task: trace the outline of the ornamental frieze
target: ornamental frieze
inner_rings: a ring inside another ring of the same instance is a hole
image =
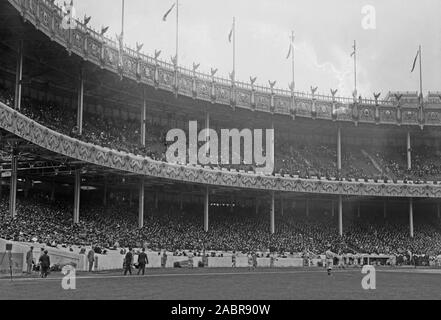
[[[344,121],[352,121],[352,110],[350,106],[341,103],[337,103],[336,106],[337,116],[337,120]]]
[[[361,109],[360,116],[360,121],[363,122],[374,122],[375,118],[374,113],[375,115],[375,110],[370,107],[365,107]]]
[[[426,123],[430,125],[431,124],[437,124],[441,122],[441,111],[437,110],[426,110]]]
[[[275,111],[276,113],[285,114],[289,114],[289,108],[290,102],[288,98],[282,97],[276,97],[275,100]]]
[[[216,85],[215,88],[215,95],[218,101],[222,102],[225,104],[229,103],[230,95],[230,88],[229,88],[225,86]]]
[[[415,110],[403,109],[402,116],[402,120],[404,124],[418,124],[418,114],[417,110]]]
[[[270,104],[270,100],[271,100],[270,96],[268,96],[261,94],[257,94],[255,95],[256,99],[256,105],[258,110],[269,110]]]
[[[192,94],[192,89],[193,81],[190,77],[186,76],[184,76],[178,79],[179,89],[179,93],[184,95],[191,96]]]
[[[197,95],[198,97],[204,100],[210,100],[211,95],[210,91],[211,85],[208,84],[208,83],[200,81],[197,81],[196,83],[196,87]]]
[[[306,102],[303,100],[302,100],[298,102],[297,107],[297,115],[306,117],[310,117],[311,113],[311,108],[310,104]]]
[[[386,108],[380,110],[380,122],[384,123],[388,123],[392,124],[396,123],[396,111],[392,108]]]
[[[161,67],[159,70],[159,85],[162,89],[166,89],[171,90],[173,87],[174,76],[172,71],[162,69]]]
[[[241,106],[246,107],[250,105],[251,101],[251,96],[248,91],[236,90],[236,99],[239,106]]]
[[[88,39],[88,55],[92,55],[95,59],[99,59],[100,53],[100,47],[97,42],[96,40],[92,39]]]
[[[317,117],[323,119],[329,119],[331,116],[332,109],[332,105],[325,104],[321,103],[317,104]]]

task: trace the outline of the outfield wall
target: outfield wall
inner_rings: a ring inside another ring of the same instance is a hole
[[[17,264],[15,271],[17,273],[27,270],[26,258],[26,254],[30,249],[31,245],[34,247],[33,254],[33,259],[37,264],[40,256],[41,248],[47,250],[51,260],[51,265],[58,264],[62,266],[68,264],[75,265],[77,270],[82,271],[86,270],[86,256],[54,248],[44,246],[40,244],[30,244],[21,243],[0,239],[0,262],[5,251],[6,245],[8,243],[12,243],[13,247],[12,251],[13,255],[13,261],[14,265]],[[4,261],[0,266],[0,273],[4,273]],[[9,262],[7,262],[7,268],[6,272],[9,272]],[[7,253],[4,259],[7,260]]]
[[[51,265],[58,264],[62,266],[69,264],[75,265],[78,271],[88,271],[88,266],[87,255],[49,247],[38,244],[30,244],[11,242],[0,239],[0,273],[9,273],[9,258],[5,251],[6,243],[13,243],[13,264],[14,273],[19,273],[27,270],[26,255],[31,245],[34,247],[34,260],[37,264],[40,256],[41,247],[48,251],[51,261]],[[94,271],[122,270],[123,266],[123,262],[124,256],[118,251],[113,251],[109,250],[106,255],[95,254],[95,262],[93,267]],[[303,259],[299,258],[275,258],[272,263],[270,258],[257,258],[257,267],[262,268],[277,267],[281,268],[286,267],[303,267]],[[173,268],[177,262],[183,267],[199,267],[199,264],[204,261],[202,257],[196,257],[190,258],[186,256],[174,256],[170,254],[166,258],[165,268]],[[205,267],[214,268],[229,268],[233,267],[233,260],[231,255],[226,257],[208,257],[205,262]],[[156,252],[147,252],[148,259],[149,263],[146,267],[150,269],[162,267],[163,257]],[[236,256],[235,268],[244,268],[248,267],[248,257],[244,256]],[[133,260],[137,262],[137,254]],[[3,263],[1,256],[5,255]]]
[[[124,256],[117,252],[111,252],[105,255],[96,255],[98,258],[97,265],[93,267],[97,271],[114,270],[118,270],[122,269]],[[275,258],[272,265],[270,258],[257,258],[257,267],[262,268],[276,267],[280,268],[287,267],[303,267],[303,258]],[[200,262],[203,262],[202,257],[196,257],[190,258],[186,256],[176,256],[168,255],[165,265],[165,268],[173,268],[175,263],[179,263],[183,266],[187,267],[189,266],[198,267]],[[229,268],[233,267],[233,260],[231,256],[226,257],[209,257],[206,259],[207,263],[206,267],[213,268]],[[147,254],[149,262],[146,268],[162,268],[162,256],[154,252],[148,252]],[[235,267],[240,268],[244,268],[248,267],[248,258],[245,256],[237,256]],[[135,254],[134,262],[138,261]]]
[[[47,247],[41,244],[10,242],[0,238],[0,274],[4,274],[9,273],[9,256],[5,249],[7,243],[13,243],[12,258],[13,273],[20,273],[27,270],[26,255],[31,245],[34,247],[33,256],[35,262],[38,263],[42,248],[48,251],[51,261],[51,266],[57,264],[62,267],[67,264],[74,265],[77,271],[88,271],[88,267],[87,254],[90,248],[85,250],[86,254],[80,254],[80,247],[73,247],[72,249]],[[184,268],[193,267],[197,268],[203,263],[204,267],[213,268],[245,268],[249,267],[247,255],[240,255],[235,257],[235,263],[233,263],[233,257],[228,253],[223,257],[208,257],[204,260],[202,257],[174,256],[168,252],[164,262],[163,252],[146,252],[148,257],[147,269],[160,268],[170,268],[179,267]],[[305,265],[312,267],[317,267],[322,264],[324,260],[324,256],[308,260],[296,257],[286,258],[256,258],[257,268],[283,268],[302,267]],[[93,271],[104,271],[119,270],[123,269],[123,265],[124,255],[118,250],[108,250],[105,255],[95,254],[95,259],[93,267]],[[380,260],[384,261],[390,259],[392,264],[396,264],[393,256],[379,255],[358,255],[356,256],[344,257],[347,263],[352,258],[356,258],[355,264],[376,263]],[[135,255],[134,262],[137,262],[137,255]]]
[[[59,264],[61,266],[68,264],[75,265],[78,271],[88,271],[87,253],[89,249],[86,250],[86,254],[79,254],[79,248],[74,248],[73,252],[65,248],[53,248],[34,243],[26,243],[10,242],[0,238],[0,273],[9,273],[9,258],[5,251],[6,243],[13,243],[13,268],[15,273],[19,273],[27,270],[26,255],[31,245],[34,247],[34,260],[37,264],[38,262],[42,248],[48,251],[51,261],[51,265]],[[169,252],[165,264],[165,268],[173,268],[177,262],[182,267],[198,267],[203,261],[205,267],[214,268],[244,268],[248,267],[248,257],[242,255],[236,256],[234,265],[232,256],[218,257],[210,257],[203,259],[202,257],[174,256]],[[95,262],[93,267],[94,271],[122,270],[124,255],[115,250],[108,250],[106,255],[95,254]],[[262,268],[277,267],[275,268],[296,267],[302,267],[304,263],[303,258],[257,258],[257,267]],[[162,253],[154,252],[147,252],[149,262],[146,267],[150,269],[162,267],[163,259]],[[137,262],[137,255],[135,255],[134,262]],[[316,263],[312,263],[311,266],[316,266]]]

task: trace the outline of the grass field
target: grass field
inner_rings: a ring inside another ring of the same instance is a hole
[[[177,300],[282,300],[345,299],[441,299],[441,270],[385,269],[379,269],[376,273],[376,290],[366,291],[362,289],[361,283],[363,276],[360,269],[346,270],[336,270],[330,277],[321,269],[261,269],[256,271],[224,269],[169,269],[167,270],[150,270],[146,276],[123,276],[119,273],[111,273],[77,274],[76,290],[65,291],[61,287],[61,273],[53,274],[47,279],[33,278],[15,278],[12,282],[6,278],[0,279],[0,299],[31,299],[67,300],[72,299],[126,299]]]

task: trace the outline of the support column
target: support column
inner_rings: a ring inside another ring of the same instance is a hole
[[[138,222],[138,226],[140,229],[144,227],[144,206],[145,188],[145,182],[143,178],[140,182],[139,191],[139,209]]]
[[[333,201],[331,201],[331,207],[332,205],[331,210],[332,217],[336,216],[335,215],[335,202]]]
[[[410,233],[410,237],[413,238],[414,236],[414,229],[413,212],[413,198],[410,198],[409,201],[409,219]]]
[[[50,199],[52,202],[55,201],[55,181],[52,181],[51,184],[51,192]]]
[[[14,150],[14,153],[12,157],[11,166],[12,167],[10,185],[10,216],[13,218],[17,217],[16,216],[16,204],[17,184],[17,166],[18,162],[17,160],[17,156]]]
[[[271,200],[270,217],[270,233],[273,234],[275,233],[275,194],[274,190],[271,194]]]
[[[207,149],[206,150],[206,154],[208,154],[209,150],[209,146],[208,142],[210,138],[209,132],[210,126],[210,115],[208,111],[206,111],[205,125],[206,131],[206,135],[205,140]]]
[[[31,181],[31,180],[27,178],[27,179],[24,180],[24,186],[23,190],[24,194],[24,197],[27,198],[29,197],[29,192],[32,186]]]
[[[409,131],[407,133],[407,166],[408,170],[411,170],[412,168],[412,159],[411,152],[412,154],[411,145],[411,135]]]
[[[159,201],[158,192],[155,192],[155,198],[154,196],[155,205],[155,209],[158,209],[159,207],[158,203]]]
[[[385,200],[383,203],[383,216],[385,220],[387,217],[387,203]]]
[[[78,93],[78,97],[77,118],[77,124],[78,134],[82,136],[83,128],[83,117],[84,97],[84,86],[83,71],[81,67],[80,74],[79,84]]]
[[[183,195],[181,192],[180,199],[180,209],[182,212],[183,208]]]
[[[271,151],[270,155],[272,155],[272,158],[269,160],[273,162],[272,163],[273,169],[275,166],[275,143],[276,145],[275,139],[276,139],[275,135],[275,131],[274,120],[272,119],[271,125],[271,129],[273,134],[271,136],[271,146],[270,144]]]
[[[343,236],[343,202],[342,197],[343,196],[339,195],[338,202],[338,217],[339,231],[339,235],[342,236]]]
[[[342,156],[341,139],[341,129],[342,128],[338,127],[337,138],[337,164],[338,172],[340,173],[342,169]]]
[[[209,231],[209,189],[207,186],[205,190],[204,209],[204,231],[207,232]]]
[[[107,206],[107,179],[105,176],[104,180],[103,191],[103,206]]]
[[[75,170],[75,176],[74,195],[74,216],[73,218],[74,224],[78,224],[79,222],[80,208],[80,203],[81,183],[81,173],[80,169],[76,169],[78,170]]]
[[[306,211],[306,217],[309,217],[310,211],[310,202],[308,198],[306,201],[306,207],[305,205]]]
[[[360,220],[361,216],[361,204],[359,201],[357,211],[357,216]]]
[[[18,45],[17,60],[16,72],[15,91],[15,95],[14,106],[16,110],[20,110],[21,108],[22,92],[22,85],[23,63],[23,40],[20,40]]]
[[[281,215],[283,218],[284,214],[284,202],[282,197],[281,199]]]
[[[143,104],[141,112],[141,144],[144,146],[146,146],[146,138],[147,126],[147,110],[146,95],[145,88],[143,88]]]
[[[441,219],[441,207],[439,203],[437,205],[437,215],[438,219]]]
[[[255,206],[255,210],[256,216],[258,215],[259,211],[259,206],[260,202],[259,199],[256,199]]]

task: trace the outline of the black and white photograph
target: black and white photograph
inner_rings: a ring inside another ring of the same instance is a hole
[[[157,319],[221,319],[228,317],[279,318],[294,306],[292,301],[345,300],[441,300],[441,0],[0,0],[0,301],[105,300],[136,300],[142,303],[159,303]]]

